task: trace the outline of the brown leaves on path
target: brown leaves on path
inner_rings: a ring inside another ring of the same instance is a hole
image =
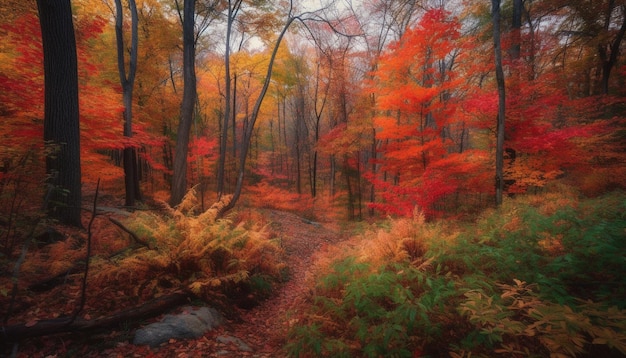
[[[272,225],[272,229],[281,237],[290,273],[289,281],[280,288],[276,295],[253,309],[242,314],[242,322],[230,325],[233,334],[255,348],[255,357],[279,357],[285,355],[280,350],[285,343],[288,329],[297,319],[299,308],[306,298],[311,288],[307,279],[311,272],[315,253],[326,244],[331,244],[341,239],[340,233],[323,224],[310,221],[291,213],[273,210],[264,211]],[[239,356],[237,352],[233,352],[232,357]]]

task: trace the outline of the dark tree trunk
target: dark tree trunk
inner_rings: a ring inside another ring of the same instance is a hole
[[[351,180],[350,179],[351,175],[348,162],[348,156],[344,154],[343,159],[343,175],[345,179],[346,183],[346,187],[348,195],[348,200],[347,204],[348,216],[349,220],[353,221],[356,218],[355,213],[355,206],[354,201],[355,203],[354,192],[352,186]]]
[[[521,30],[522,18],[523,0],[513,0],[512,25],[512,40],[511,55],[512,59],[517,60],[521,57]]]
[[[52,152],[46,159],[46,169],[50,190],[45,202],[50,216],[66,224],[81,226],[81,187],[80,142],[77,61],[75,38],[70,0],[37,0],[42,36],[44,60],[45,88],[44,142]]]
[[[119,77],[123,92],[124,116],[124,136],[129,138],[133,136],[132,131],[132,106],[133,90],[137,65],[138,37],[138,16],[136,4],[134,0],[127,0],[131,14],[131,43],[128,76],[126,74],[124,54],[126,50],[124,45],[123,26],[124,13],[121,0],[115,0],[116,8],[116,23],[115,27],[116,31],[117,56]],[[125,200],[125,205],[131,207],[135,205],[135,200],[141,200],[141,196],[139,188],[139,178],[138,174],[136,149],[131,146],[126,146],[123,151],[126,195]]]
[[[196,97],[195,52],[194,19],[195,0],[184,0],[183,38],[183,74],[184,84],[180,118],[178,127],[174,161],[173,166],[172,188],[171,192],[170,205],[175,206],[179,204],[186,193],[187,185],[187,158],[190,132],[193,119]]]
[[[230,43],[233,24],[241,5],[241,0],[228,1],[228,10],[226,34],[226,42],[224,59],[225,71],[225,104],[223,116],[223,125],[220,140],[220,154],[218,163],[217,182],[217,191],[219,196],[223,195],[225,190],[226,157],[228,137],[228,123],[230,120],[231,112],[231,83],[232,85],[230,69]]]
[[[496,72],[496,77],[499,101],[498,109],[497,122],[496,159],[495,202],[497,206],[502,205],[502,199],[504,186],[503,171],[504,124],[505,120],[505,88],[504,75],[502,65],[502,56],[500,36],[500,0],[492,0],[492,16],[493,28],[494,48]]]
[[[626,33],[626,5],[621,5],[622,13],[622,23],[613,41],[606,44],[600,44],[598,48],[600,60],[602,61],[601,68],[602,66],[602,75],[600,85],[602,94],[609,94],[609,88],[610,76],[612,70],[618,62],[618,58],[620,53],[620,47]],[[613,7],[610,3],[605,22],[605,31],[609,32],[610,21]]]

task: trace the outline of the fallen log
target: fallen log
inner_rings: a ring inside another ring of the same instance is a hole
[[[128,321],[143,319],[160,314],[167,310],[188,302],[192,294],[189,292],[178,291],[168,295],[160,297],[146,303],[141,306],[127,309],[108,316],[89,320],[79,317],[72,321],[71,317],[60,317],[55,319],[43,320],[0,327],[0,343],[16,342],[27,338],[38,337],[61,333],[92,330],[111,327],[118,324]]]

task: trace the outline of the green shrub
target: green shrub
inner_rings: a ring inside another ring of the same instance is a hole
[[[512,356],[518,355],[530,357],[537,356],[573,357],[585,354],[591,345],[604,345],[608,347],[604,354],[626,354],[626,311],[615,308],[607,308],[602,305],[591,302],[583,302],[573,307],[542,300],[533,290],[534,286],[515,279],[513,285],[500,284],[501,295],[489,296],[478,290],[470,290],[465,293],[466,298],[459,306],[459,312],[468,319],[474,328],[461,343],[461,349],[457,349],[457,355],[468,351],[487,354],[490,352]]]
[[[393,221],[384,235],[379,232],[364,233],[360,251],[377,254],[355,257],[353,251],[334,262],[318,280],[310,309],[291,331],[286,351],[292,356],[408,357],[418,354],[423,356],[484,357],[500,356],[551,357],[609,357],[626,355],[626,215],[626,194],[617,191],[611,195],[580,201],[555,194],[522,198],[509,202],[500,209],[488,212],[475,224],[466,226],[453,242],[448,238],[426,237],[440,234],[435,230],[426,230],[423,221],[415,224],[425,245],[421,258],[398,254],[406,237],[398,234],[397,226],[408,227],[404,221]],[[375,266],[370,262],[380,262],[382,252],[389,262]]]
[[[624,213],[626,209],[626,198],[621,193],[586,201],[576,207],[562,207],[549,214],[542,213],[542,208],[523,204],[494,213],[478,222],[475,229],[468,229],[455,246],[442,253],[439,261],[456,274],[463,275],[480,272],[493,281],[508,282],[513,276],[523,281],[538,284],[537,288],[542,297],[560,304],[574,304],[577,299],[590,299],[625,308],[626,302],[626,253],[626,219]]]
[[[420,350],[425,337],[433,339],[441,335],[441,326],[445,319],[433,319],[445,316],[446,302],[455,292],[452,282],[442,277],[432,277],[412,266],[395,263],[374,270],[365,263],[358,263],[352,257],[335,263],[332,273],[325,276],[318,286],[312,313],[309,317],[310,324],[298,327],[291,332],[290,338],[292,342],[287,348],[291,355],[298,356],[307,354],[328,356],[405,357],[412,357],[415,350]]]

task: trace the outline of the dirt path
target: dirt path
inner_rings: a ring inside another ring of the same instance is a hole
[[[289,324],[289,312],[296,310],[306,297],[307,292],[306,279],[313,260],[313,254],[319,250],[322,245],[338,242],[341,238],[338,232],[320,223],[309,221],[290,213],[267,209],[266,214],[272,223],[272,229],[280,234],[283,239],[283,243],[286,255],[286,261],[290,269],[290,280],[281,288],[276,297],[271,298],[253,309],[242,313],[242,322],[232,323],[225,325],[221,334],[237,338],[249,345],[250,351],[243,350],[236,344],[225,344],[219,352],[221,357],[279,357],[284,356],[281,349],[284,344]]]

